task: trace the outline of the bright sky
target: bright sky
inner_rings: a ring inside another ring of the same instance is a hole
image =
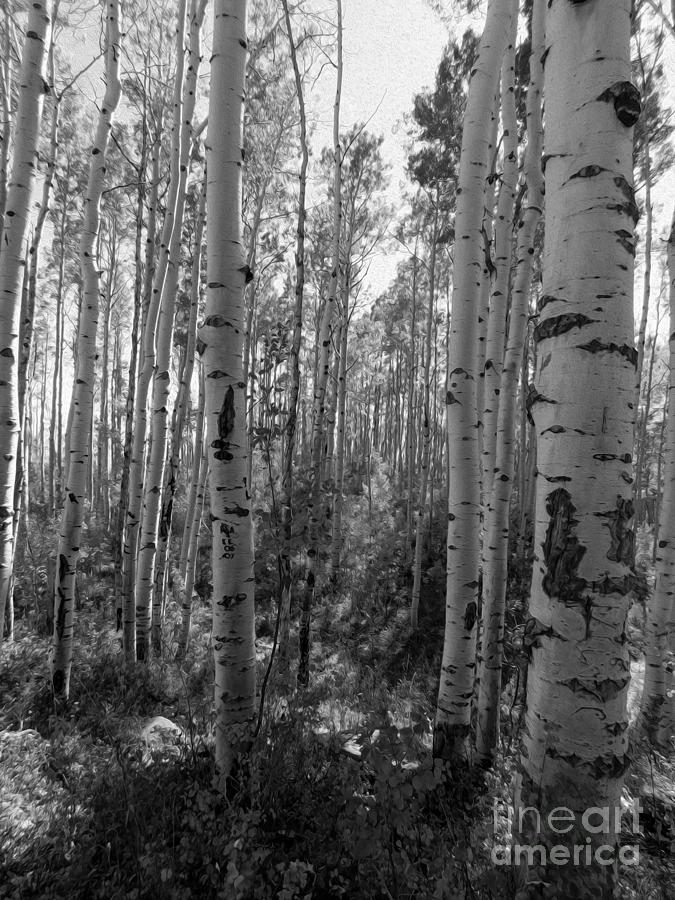
[[[401,198],[405,183],[405,127],[402,122],[403,116],[411,113],[414,94],[433,85],[442,50],[448,40],[447,28],[423,0],[343,0],[343,41],[344,69],[341,111],[341,131],[348,131],[353,124],[370,120],[367,127],[370,132],[384,136],[383,157],[391,166],[391,181],[387,199],[395,210],[401,209]],[[323,146],[332,145],[332,119],[335,85],[335,69],[327,67],[308,101],[312,116],[319,122],[314,142],[317,153]],[[404,254],[383,247],[376,252],[372,261],[368,278],[373,294],[383,290],[394,275],[397,262]]]

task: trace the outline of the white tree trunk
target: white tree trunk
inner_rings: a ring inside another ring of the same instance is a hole
[[[464,756],[469,733],[471,704],[474,683],[481,515],[479,437],[476,393],[480,361],[477,346],[481,283],[477,275],[484,266],[484,250],[482,230],[490,123],[487,113],[495,97],[503,53],[508,37],[510,7],[499,0],[491,0],[470,87],[463,129],[456,217],[455,269],[449,357],[451,369],[446,400],[450,478],[448,512],[446,620],[434,739],[434,755],[448,758]]]
[[[243,123],[246,58],[246,0],[215,0],[207,152],[207,314],[199,333],[206,380],[206,410],[209,483],[213,537],[213,642],[215,663],[216,765],[223,778],[231,774],[235,759],[247,749],[255,706],[255,679],[253,533],[249,488],[246,482],[248,447],[246,424],[246,378],[243,365],[245,318],[245,284],[250,274],[245,264],[241,216]]]
[[[278,640],[279,673],[282,679],[286,678],[288,670],[288,650],[292,593],[292,566],[291,562],[294,491],[293,482],[293,470],[300,389],[300,358],[302,334],[305,276],[305,242],[307,177],[309,162],[309,152],[307,134],[307,122],[303,80],[298,61],[290,13],[287,0],[282,0],[292,62],[300,119],[300,139],[301,161],[299,177],[298,214],[295,258],[296,270],[295,301],[293,315],[293,332],[288,363],[290,380],[288,409],[285,427],[285,443],[282,467],[282,481],[283,503],[282,509],[283,543],[279,556],[280,578],[280,601]]]
[[[413,631],[418,628],[419,609],[421,589],[422,550],[424,542],[423,532],[428,489],[432,438],[430,397],[431,399],[431,366],[432,334],[435,306],[436,262],[438,235],[438,193],[435,200],[436,206],[432,231],[429,267],[429,304],[427,312],[425,357],[424,358],[424,397],[423,404],[422,465],[421,480],[415,532],[416,538],[413,565],[413,584],[411,596],[411,627]]]
[[[206,457],[204,453],[204,422],[205,388],[203,371],[200,366],[199,377],[199,400],[195,430],[194,451],[189,498],[182,541],[179,570],[174,577],[179,589],[182,619],[178,643],[177,658],[184,658],[187,649],[191,624],[192,601],[198,551],[199,527],[203,511],[207,465]]]
[[[30,7],[20,73],[18,107],[16,112],[13,162],[5,201],[6,205],[0,252],[0,417],[2,424],[0,431],[0,640],[1,644],[5,609],[12,581],[14,549],[14,496],[20,429],[18,384],[19,368],[19,340],[24,260],[24,248],[29,226],[31,197],[34,185],[42,106],[45,82],[43,76],[45,49],[49,42],[51,27],[51,0],[35,1]]]
[[[539,349],[531,407],[537,434],[537,482],[534,574],[525,643],[530,655],[526,720],[522,733],[521,773],[516,793],[516,809],[534,807],[541,812],[542,828],[531,813],[515,831],[516,843],[527,845],[617,845],[612,821],[595,834],[583,826],[580,814],[592,807],[620,807],[622,776],[628,764],[626,700],[630,673],[625,634],[631,584],[630,571],[633,543],[632,463],[633,397],[637,356],[634,343],[633,286],[635,208],[632,181],[632,127],[641,110],[638,92],[630,83],[630,0],[587,0],[581,3],[555,2],[548,9],[545,74],[546,223],[543,294],[534,339]],[[540,897],[542,879],[553,896],[612,897],[615,866],[589,865],[541,866],[537,853],[521,897]],[[547,826],[547,814],[561,805],[574,813],[575,821],[565,835]]]
[[[654,742],[671,750],[671,741],[675,732],[675,679],[673,674],[675,666],[675,412],[675,214],[668,242],[668,263],[670,283],[670,374],[664,452],[664,487],[659,519],[658,538],[656,553],[656,580],[654,592],[648,606],[648,619],[644,691],[642,703],[642,715],[647,733]]]
[[[99,310],[99,272],[96,254],[100,214],[99,207],[105,181],[106,155],[113,116],[120,99],[121,85],[119,77],[120,43],[119,0],[107,0],[106,8],[105,69],[106,89],[100,110],[91,158],[85,203],[83,228],[79,246],[83,288],[77,339],[77,358],[71,402],[72,416],[68,473],[58,544],[53,643],[51,666],[52,684],[55,700],[59,704],[67,702],[72,661],[76,571],[88,484],[88,467],[90,463],[90,440],[93,412],[93,394],[96,370],[97,348],[96,341]]]
[[[136,605],[135,586],[136,560],[142,507],[145,448],[145,439],[147,428],[147,396],[154,363],[154,331],[156,326],[161,290],[153,290],[153,283],[157,280],[162,280],[166,272],[166,254],[161,255],[158,268],[154,269],[155,231],[160,165],[160,145],[157,139],[154,145],[151,169],[152,184],[149,204],[145,261],[145,284],[141,332],[143,336],[142,359],[138,359],[138,373],[134,399],[133,414],[134,429],[130,455],[128,485],[129,494],[125,512],[123,540],[122,581],[123,603],[123,647],[126,660],[132,662],[136,661]],[[170,229],[171,192],[172,188],[170,183],[167,211],[163,227],[162,242],[165,238],[164,230]]]
[[[518,11],[516,6],[511,22],[510,34],[502,65],[501,84],[501,101],[503,164],[494,235],[494,259],[495,273],[488,320],[484,367],[482,420],[483,424],[482,462],[484,507],[489,509],[493,484],[497,437],[497,427],[505,343],[507,309],[508,305],[513,241],[513,220],[518,174],[518,140],[515,95],[515,48],[517,33]]]
[[[167,442],[167,425],[170,390],[170,368],[182,229],[197,80],[200,56],[199,38],[206,0],[192,0],[190,11],[190,35],[187,74],[183,81],[183,65],[177,68],[174,114],[179,127],[174,134],[177,140],[172,149],[170,179],[177,183],[170,238],[162,252],[167,253],[167,266],[162,284],[154,344],[154,363],[152,379],[151,416],[151,431],[143,494],[143,504],[136,575],[136,650],[138,660],[146,659],[150,637],[151,609],[159,604],[160,598],[153,596],[154,572]],[[184,4],[180,5],[179,33],[184,30]],[[184,57],[183,40],[177,44]],[[160,612],[156,609],[153,613],[157,619]]]
[[[518,226],[517,268],[513,287],[507,347],[500,382],[493,481],[485,528],[482,609],[482,649],[477,710],[476,747],[478,760],[484,764],[492,762],[498,746],[505,600],[506,599],[510,504],[514,478],[517,393],[526,338],[536,228],[542,213],[543,197],[541,105],[543,74],[541,63],[544,46],[543,3],[535,3],[533,9],[530,78],[527,96],[527,121],[528,137],[524,164],[527,187],[527,199]],[[507,116],[515,124],[515,103],[513,78],[508,76],[502,102],[513,112]]]
[[[312,434],[312,452],[310,497],[308,506],[309,532],[306,586],[303,597],[300,626],[299,647],[298,683],[305,686],[308,682],[311,629],[311,617],[316,581],[319,546],[321,483],[321,473],[326,397],[330,360],[331,327],[336,303],[339,278],[340,256],[340,239],[342,228],[341,194],[342,190],[342,153],[339,134],[343,68],[342,43],[343,38],[342,17],[342,0],[337,0],[337,81],[334,105],[333,130],[334,154],[334,189],[332,267],[329,291],[319,328]]]

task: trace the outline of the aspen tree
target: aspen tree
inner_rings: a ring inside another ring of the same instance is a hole
[[[171,512],[180,462],[180,454],[184,427],[188,414],[196,348],[198,315],[199,309],[203,234],[206,215],[206,178],[203,179],[198,208],[196,213],[193,257],[191,271],[190,310],[187,328],[187,338],[177,398],[174,410],[174,420],[172,428],[171,449],[164,483],[162,518],[160,522],[160,541],[158,552],[156,583],[155,590],[163,589],[164,575],[172,521]],[[188,512],[185,524],[178,571],[183,582],[185,578],[183,561],[187,549],[190,513]],[[159,622],[153,614],[153,641],[157,647]],[[192,490],[199,474],[193,472]],[[203,414],[203,402],[200,402],[200,414]],[[189,502],[193,502],[191,493]]]
[[[417,630],[421,587],[421,574],[424,518],[427,499],[432,436],[430,416],[432,331],[434,314],[436,279],[436,261],[438,237],[438,204],[440,199],[437,191],[435,203],[434,222],[432,230],[429,269],[429,304],[427,314],[424,366],[423,432],[422,440],[423,444],[422,473],[416,527],[416,539],[413,566],[413,583],[411,599],[411,628]]]
[[[446,401],[450,479],[448,516],[446,623],[434,738],[434,755],[446,758],[462,758],[466,751],[474,680],[480,544],[480,466],[477,403],[479,310],[484,249],[482,229],[490,122],[485,114],[495,96],[510,19],[510,5],[491,0],[470,86],[463,130],[455,227],[456,233],[452,316],[449,354],[451,370]]]
[[[645,658],[645,680],[642,704],[642,716],[647,734],[657,744],[669,749],[675,732],[675,679],[673,674],[675,655],[675,400],[675,219],[674,215],[668,242],[667,252],[670,286],[669,300],[670,306],[670,369],[668,395],[668,410],[665,426],[664,459],[664,488],[661,502],[656,550],[656,580],[653,594],[648,604],[647,629],[647,642]]]
[[[493,480],[490,505],[486,517],[484,549],[482,632],[482,651],[477,710],[476,741],[477,758],[483,763],[491,763],[498,745],[505,603],[506,599],[510,504],[515,471],[516,404],[526,338],[530,290],[532,278],[535,236],[543,205],[541,98],[543,75],[541,60],[544,48],[544,9],[542,3],[534,2],[532,19],[529,87],[527,94],[527,143],[524,162],[527,196],[518,224],[516,272],[513,285],[507,346],[500,381]],[[509,74],[503,83],[502,99],[505,123],[515,129],[515,102],[513,78]],[[498,273],[496,284],[508,289],[508,277],[503,283]],[[514,58],[510,47],[507,53],[512,65]],[[513,38],[517,35],[514,21]]]
[[[518,12],[516,7],[511,19],[509,39],[502,64],[501,83],[501,105],[503,162],[494,233],[494,278],[488,318],[483,373],[483,407],[482,412],[483,432],[482,465],[485,506],[489,508],[494,474],[497,434],[497,423],[504,352],[511,266],[514,206],[518,177],[518,140],[515,95],[515,47],[517,35]]]
[[[316,582],[319,547],[319,539],[321,484],[321,469],[327,387],[330,363],[331,326],[337,301],[340,263],[340,240],[342,228],[342,151],[340,143],[340,108],[342,89],[343,65],[342,45],[343,39],[342,16],[342,0],[337,0],[337,78],[333,122],[334,168],[333,203],[333,227],[332,266],[329,290],[321,319],[317,343],[317,360],[314,392],[312,438],[311,482],[308,514],[309,518],[309,544],[307,554],[307,569],[306,586],[303,596],[299,640],[298,684],[307,686],[309,679],[309,664],[311,629],[311,616]]]
[[[51,29],[51,0],[36,0],[30,5],[21,66],[15,125],[13,160],[6,196],[0,253],[0,426],[0,643],[5,611],[12,583],[14,548],[14,498],[20,428],[19,401],[19,342],[25,243],[29,228],[31,196],[35,179],[43,96],[46,84],[43,77],[45,49],[49,42]]]
[[[155,233],[158,193],[160,157],[160,144],[158,136],[154,143],[151,167],[152,182],[148,210],[148,218],[145,260],[145,281],[141,328],[143,358],[137,360],[138,369],[133,400],[133,432],[129,453],[128,494],[124,514],[122,566],[122,610],[123,648],[126,660],[132,662],[136,660],[136,609],[135,586],[136,557],[142,505],[144,450],[147,420],[147,395],[152,372],[154,350],[153,331],[156,325],[160,293],[153,290],[153,282],[160,277],[154,264],[156,242]],[[170,228],[169,213],[171,208],[168,204],[163,230]],[[164,255],[157,266],[161,272],[166,260]]]
[[[285,441],[282,468],[282,505],[283,542],[279,560],[281,605],[278,644],[281,673],[285,674],[288,658],[288,637],[290,620],[292,580],[291,553],[294,497],[293,470],[300,389],[300,359],[305,278],[305,238],[307,177],[309,162],[309,151],[307,135],[307,120],[303,85],[287,0],[282,0],[285,21],[293,70],[300,120],[300,139],[301,161],[299,177],[298,212],[295,255],[296,276],[295,281],[295,298],[293,314],[293,332],[288,363],[290,379],[288,407],[285,429]]]
[[[106,32],[105,45],[105,92],[100,109],[91,157],[85,201],[84,220],[79,249],[83,288],[77,339],[77,357],[71,401],[72,419],[65,501],[60,525],[57,560],[53,641],[51,664],[52,688],[57,705],[68,701],[72,660],[76,572],[87,493],[87,471],[90,460],[90,437],[93,414],[93,397],[97,352],[96,340],[99,309],[99,277],[96,252],[100,218],[99,209],[105,180],[107,148],[114,114],[120,99],[121,87],[119,76],[120,54],[119,0],[106,0],[105,11]]]
[[[625,631],[632,581],[629,568],[633,551],[632,455],[634,382],[637,357],[634,341],[633,304],[634,227],[637,215],[632,180],[632,128],[640,114],[640,94],[630,82],[630,0],[586,0],[580,3],[553,2],[547,10],[545,81],[546,229],[543,266],[543,290],[534,340],[538,348],[534,387],[529,400],[537,434],[535,558],[529,617],[523,639],[530,655],[526,714],[515,806],[522,812],[514,830],[515,843],[523,845],[588,845],[592,861],[597,846],[617,847],[618,838],[610,815],[586,828],[585,810],[597,807],[613,811],[620,806],[622,778],[628,764],[626,699],[630,673]],[[551,896],[613,897],[617,865],[586,864],[546,865],[538,853],[523,865],[523,897],[540,897],[542,881]],[[565,834],[550,824],[549,813],[564,805],[568,819]]]
[[[179,586],[181,610],[181,627],[178,641],[177,658],[184,658],[187,649],[191,624],[192,601],[198,552],[199,527],[203,511],[207,464],[204,449],[204,422],[205,390],[203,370],[200,365],[199,376],[199,398],[195,428],[194,452],[189,497],[182,541],[179,569],[174,581]]]
[[[243,122],[247,45],[246,38],[247,0],[215,0],[207,144],[207,287],[206,316],[199,332],[199,347],[204,364],[206,384],[206,417],[212,535],[213,619],[213,642],[215,665],[216,767],[223,778],[230,775],[236,759],[247,750],[255,707],[254,577],[253,527],[249,489],[246,479],[248,448],[246,425],[246,379],[243,364],[245,317],[245,286],[250,273],[245,263],[241,218]]]
[[[337,383],[337,437],[335,455],[334,499],[332,517],[332,529],[330,553],[328,568],[331,578],[335,583],[339,577],[342,546],[342,523],[345,453],[347,361],[350,311],[349,304],[351,288],[351,262],[349,258],[351,249],[348,245],[346,254],[341,309],[341,322],[339,348],[338,352],[339,360]]]
[[[177,157],[176,147],[172,148],[172,165],[171,178],[177,178],[177,187],[171,234],[167,248],[167,267],[161,290],[155,340],[151,404],[151,431],[144,486],[143,505],[136,576],[136,647],[138,660],[146,659],[152,617],[159,618],[160,590],[153,591],[156,554],[167,442],[167,425],[170,388],[170,367],[179,267],[179,254],[181,241],[193,117],[200,57],[199,37],[207,0],[192,0],[190,11],[190,34],[187,73],[181,88],[182,97],[175,111],[179,118]]]

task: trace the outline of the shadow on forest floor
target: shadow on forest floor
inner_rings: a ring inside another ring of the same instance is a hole
[[[431,726],[442,631],[442,607],[432,582],[426,582],[418,636],[410,636],[404,592],[385,608],[364,611],[343,595],[326,597],[317,612],[311,688],[285,705],[283,718],[274,717],[280,701],[273,687],[241,794],[224,799],[213,784],[211,697],[213,680],[207,608],[196,609],[189,661],[182,668],[166,657],[124,670],[115,633],[94,609],[85,609],[79,621],[70,710],[63,718],[53,716],[48,676],[48,641],[18,627],[16,644],[4,650],[0,668],[0,898],[88,898],[107,900],[218,898],[225,900],[316,898],[477,898],[506,900],[514,895],[510,870],[490,864],[491,848],[508,842],[506,810],[511,798],[516,740],[505,714],[505,751],[492,771],[475,775],[445,772],[431,757]],[[645,808],[640,867],[622,871],[622,898],[668,898],[675,893],[675,869],[672,854],[675,769],[646,746],[635,744],[636,769],[627,781],[625,799],[639,798]],[[259,671],[263,673],[271,644],[272,609],[260,618]]]

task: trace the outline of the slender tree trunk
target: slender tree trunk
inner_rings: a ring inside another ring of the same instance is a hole
[[[176,582],[180,587],[180,601],[182,618],[177,653],[179,659],[184,658],[187,648],[191,624],[192,600],[198,552],[198,536],[204,502],[205,484],[207,472],[207,462],[204,450],[204,427],[205,389],[203,369],[199,369],[199,401],[197,413],[190,491],[183,533],[179,566]]]
[[[482,469],[485,516],[490,506],[495,466],[498,415],[502,380],[513,241],[513,221],[518,175],[518,142],[515,94],[515,50],[518,16],[516,8],[512,21],[508,44],[502,64],[501,83],[501,96],[503,147],[503,168],[497,208],[497,217],[494,232],[495,273],[488,320],[483,381],[483,430]]]
[[[642,704],[642,716],[646,732],[654,743],[664,748],[670,748],[672,736],[675,732],[675,519],[675,214],[668,242],[668,263],[670,283],[670,369],[664,453],[664,486],[658,523],[659,534],[656,555],[656,579],[654,593],[648,605],[645,680]]]
[[[143,281],[144,273],[142,249],[144,212],[145,208],[147,160],[147,99],[144,91],[141,149],[138,171],[139,184],[137,189],[136,212],[134,300],[127,393],[125,407],[125,420],[120,487],[120,496],[115,525],[114,553],[116,576],[116,626],[118,630],[123,630],[124,590],[124,569],[128,562],[124,549],[126,542],[125,526],[130,499],[129,481],[134,434],[134,413],[136,385],[138,374],[138,348],[143,339]],[[154,248],[155,210],[157,187],[155,182],[151,187],[150,195],[154,200],[148,210],[148,226],[146,247]],[[133,625],[135,645],[135,615]],[[151,177],[155,177],[158,173],[152,172]]]
[[[334,189],[332,267],[330,286],[320,325],[314,401],[310,497],[308,505],[309,533],[306,586],[303,596],[299,641],[299,662],[297,680],[299,685],[307,685],[309,681],[309,668],[311,625],[311,613],[314,600],[319,549],[319,534],[321,491],[321,459],[323,445],[326,391],[329,373],[330,360],[331,327],[336,303],[339,278],[341,223],[342,152],[340,144],[340,107],[342,88],[343,62],[342,45],[342,0],[337,0],[337,83],[334,107],[333,134],[334,148]]]
[[[109,382],[110,328],[114,285],[116,274],[116,249],[117,241],[115,219],[111,223],[109,268],[104,298],[105,302],[103,321],[102,364],[99,404],[98,453],[98,474],[96,487],[99,500],[96,512],[99,520],[107,531],[110,517],[109,490],[110,472],[109,468],[110,462],[109,448],[110,444],[109,400]]]
[[[135,386],[133,405],[133,435],[129,457],[128,498],[125,513],[122,570],[123,612],[123,647],[126,660],[132,662],[136,660],[136,609],[135,586],[136,563],[143,495],[144,449],[147,426],[147,395],[154,363],[154,331],[156,326],[161,290],[154,290],[155,281],[163,281],[166,271],[166,255],[162,254],[156,271],[154,263],[156,244],[156,215],[158,195],[160,154],[160,143],[158,137],[154,144],[152,164],[152,180],[148,214],[145,261],[145,286],[143,300],[141,331],[143,359],[137,359],[138,374]],[[164,247],[169,238],[165,233],[171,227],[172,209],[169,205],[163,227],[162,242]]]
[[[649,490],[649,474],[645,477],[645,467],[649,421],[651,416],[652,391],[654,368],[656,357],[656,334],[650,340],[650,357],[645,394],[645,405],[638,419],[638,426],[636,430],[636,437],[634,443],[636,450],[635,486],[636,522],[638,526],[645,518],[643,507],[643,490]]]
[[[508,37],[510,5],[491,0],[470,87],[463,130],[456,217],[455,269],[449,357],[452,367],[446,401],[450,475],[448,515],[446,625],[434,738],[434,755],[446,758],[464,758],[469,731],[475,662],[481,515],[479,442],[476,388],[479,370],[477,310],[480,302],[480,283],[475,277],[485,264],[482,228],[490,123],[485,114],[496,93],[502,58]]]
[[[246,381],[243,363],[245,319],[245,286],[250,274],[245,264],[241,217],[244,90],[246,66],[246,0],[215,0],[207,152],[208,169],[207,188],[207,315],[200,330],[200,346],[205,367],[207,442],[210,473],[209,484],[213,538],[212,570],[213,584],[213,641],[215,665],[216,765],[222,777],[231,776],[236,759],[249,748],[251,726],[255,710],[255,678],[253,532],[249,488],[246,482],[248,447],[246,425]]]
[[[138,660],[146,661],[149,649],[154,556],[158,521],[162,471],[165,451],[161,435],[162,418],[166,415],[164,382],[169,383],[168,365],[173,331],[173,292],[167,289],[170,272],[175,265],[176,257],[174,237],[177,227],[179,207],[183,205],[185,178],[181,172],[182,135],[185,119],[183,111],[186,0],[180,0],[177,16],[176,65],[173,100],[173,114],[168,197],[160,244],[159,260],[153,279],[152,294],[144,335],[144,360],[137,388],[137,429],[145,435],[147,427],[147,398],[151,382],[153,389],[150,407],[152,415],[145,470],[134,449],[131,468],[137,482],[135,490],[142,494],[138,532],[138,551],[135,576],[136,655]]]
[[[551,896],[613,897],[616,865],[599,865],[593,854],[599,845],[616,849],[618,837],[613,824],[614,810],[620,806],[622,778],[628,764],[626,700],[630,673],[625,631],[632,582],[629,569],[633,554],[632,449],[636,361],[632,298],[636,212],[632,182],[632,128],[641,110],[638,90],[630,84],[630,0],[588,0],[584,3],[553,3],[548,10],[545,76],[546,118],[546,228],[543,271],[543,292],[534,339],[539,349],[531,409],[537,432],[536,558],[525,644],[530,654],[519,779],[516,788],[514,842],[520,845],[589,845],[591,864],[544,865],[540,855],[520,862],[527,882],[519,896],[538,898],[544,881]],[[591,806],[612,810],[601,825],[586,829],[584,814]],[[565,806],[567,833],[552,825],[551,810]]]
[[[10,6],[8,2],[4,7],[5,26],[3,33],[2,53],[0,55],[0,95],[2,107],[2,121],[0,128],[0,244],[2,241],[7,200],[9,159],[10,153],[10,138],[12,126],[12,78],[11,53],[9,29]]]
[[[412,542],[414,511],[414,442],[413,415],[413,401],[415,381],[416,359],[416,343],[417,285],[418,259],[416,238],[415,251],[413,257],[412,288],[411,297],[411,331],[408,378],[407,436],[407,492],[406,515],[406,532],[405,553],[407,558],[412,546]],[[422,224],[420,220],[418,227],[419,230]]]
[[[296,273],[293,318],[293,332],[288,363],[288,369],[290,378],[288,407],[285,429],[285,444],[282,465],[282,513],[283,541],[279,559],[280,581],[280,620],[278,640],[279,668],[282,678],[286,677],[288,666],[288,649],[292,595],[292,569],[291,560],[293,529],[294,497],[293,469],[300,388],[300,359],[305,277],[305,241],[307,176],[309,161],[307,122],[302,75],[299,67],[290,14],[287,0],[282,0],[295,83],[300,119],[300,138],[301,164],[299,176],[298,212],[295,256]]]
[[[38,148],[42,101],[45,88],[43,65],[51,28],[51,0],[36,0],[30,5],[20,76],[12,169],[6,197],[6,206],[0,251],[0,361],[0,420],[4,423],[0,433],[0,628],[3,621],[12,581],[14,549],[14,497],[18,449],[21,426],[19,411],[18,378],[22,275],[24,270],[24,245],[29,229],[31,195],[35,179],[35,163]]]
[[[438,232],[438,197],[437,195],[432,234],[429,267],[429,305],[427,314],[425,355],[424,360],[424,384],[422,452],[421,479],[416,527],[416,536],[413,569],[413,583],[411,599],[411,626],[413,631],[418,628],[419,607],[421,587],[422,550],[424,542],[423,531],[428,489],[432,434],[430,414],[432,333],[435,303],[436,263]]]
[[[529,298],[532,278],[536,229],[543,210],[541,99],[543,76],[541,62],[544,46],[543,4],[535,3],[533,13],[529,84],[527,96],[527,150],[524,164],[527,190],[527,202],[521,215],[518,230],[517,265],[513,289],[507,347],[500,382],[493,480],[487,517],[484,550],[482,625],[482,653],[477,710],[476,747],[478,760],[485,765],[491,763],[498,747],[505,605],[506,601],[510,504],[515,472],[516,409],[523,354],[526,344]],[[515,123],[514,81],[510,74],[503,81],[504,120]],[[514,64],[515,58],[510,47],[506,55]],[[515,42],[517,20],[513,22],[513,37]]]
[[[329,567],[330,578],[335,583],[339,579],[342,545],[342,519],[344,499],[343,491],[344,483],[346,421],[348,333],[350,315],[349,302],[351,287],[351,278],[349,254],[347,254],[341,315],[342,322],[340,331],[339,362],[337,392],[337,438],[335,452],[335,473],[333,491],[334,498],[332,516],[332,528]]]
[[[55,519],[61,504],[60,451],[60,439],[58,423],[61,415],[59,387],[62,379],[63,321],[63,294],[65,271],[65,240],[67,213],[67,205],[65,195],[61,213],[59,231],[59,259],[56,292],[56,324],[54,365],[53,372],[49,441],[50,449],[49,454],[50,476],[50,511]],[[69,177],[70,168],[69,163],[66,169],[66,184]]]
[[[56,704],[60,706],[68,701],[73,648],[74,611],[76,588],[76,570],[79,553],[86,495],[87,466],[90,460],[89,445],[93,414],[93,394],[97,353],[96,338],[99,309],[99,284],[98,261],[95,255],[99,226],[99,206],[105,179],[107,146],[112,124],[112,118],[120,98],[121,86],[119,78],[120,42],[119,0],[108,0],[106,19],[105,62],[106,91],[101,105],[89,170],[80,253],[83,288],[82,305],[77,338],[78,351],[71,403],[73,412],[66,498],[61,520],[58,545],[53,643],[51,663],[52,685]]]

